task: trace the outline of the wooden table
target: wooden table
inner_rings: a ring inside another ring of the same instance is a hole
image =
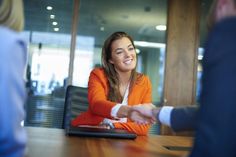
[[[177,151],[169,150],[162,146],[191,146],[193,138],[189,137],[169,136],[148,135],[150,136],[140,136],[133,140],[116,139],[102,138],[80,137],[69,137],[64,135],[64,130],[60,129],[43,128],[33,127],[26,127],[28,134],[28,142],[27,153],[26,157],[143,157],[141,156],[150,157],[175,157],[182,156],[188,154],[188,151]]]

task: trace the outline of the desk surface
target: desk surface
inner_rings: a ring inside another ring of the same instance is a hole
[[[114,139],[102,138],[80,137],[69,137],[64,135],[64,130],[60,129],[55,129],[32,127],[26,127],[28,134],[28,140],[27,157],[90,157],[139,157],[143,156],[148,157],[175,157],[182,156],[188,154],[188,151],[175,151],[169,150],[162,146],[192,146],[192,137],[164,136],[153,135],[145,136],[139,136],[134,140]]]

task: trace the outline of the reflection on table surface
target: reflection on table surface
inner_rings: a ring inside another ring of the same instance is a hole
[[[140,136],[133,140],[116,139],[102,138],[80,137],[69,137],[64,135],[64,130],[60,129],[43,128],[35,127],[26,127],[28,134],[28,140],[27,157],[91,157],[126,157],[138,157],[142,156],[149,157],[174,157],[187,155],[189,151],[183,150],[169,150],[163,146],[172,146],[191,147],[193,138],[189,137],[171,136],[160,136],[158,135]]]

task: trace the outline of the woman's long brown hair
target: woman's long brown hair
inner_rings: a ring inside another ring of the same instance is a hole
[[[119,88],[120,81],[119,80],[118,74],[115,69],[113,63],[112,65],[109,61],[111,58],[111,46],[113,42],[124,37],[128,38],[131,42],[135,49],[135,46],[133,42],[133,40],[127,33],[123,32],[115,32],[107,38],[103,46],[102,51],[102,65],[104,69],[108,79],[109,85],[108,100],[115,102],[121,103],[122,101],[122,97]],[[131,72],[130,85],[129,91],[131,91],[133,86],[135,82],[137,77],[136,66],[135,67]]]

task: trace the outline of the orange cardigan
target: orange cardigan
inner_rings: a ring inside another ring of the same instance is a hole
[[[109,91],[109,86],[107,78],[105,73],[103,69],[101,68],[95,68],[90,74],[88,85],[88,94],[89,106],[88,111],[85,112],[76,117],[71,123],[74,126],[86,124],[84,125],[98,125],[102,122],[104,118],[108,118],[113,119],[111,116],[111,109],[118,103],[107,100],[107,94]],[[132,90],[129,92],[128,99],[128,105],[132,106],[133,105],[141,104],[146,103],[150,103],[152,102],[151,97],[151,85],[150,81],[148,77],[143,75],[134,85]],[[124,123],[117,122],[113,124],[115,128],[124,129],[130,132],[136,133],[138,135],[147,135],[150,125],[140,125],[135,123],[128,119],[128,122]]]

